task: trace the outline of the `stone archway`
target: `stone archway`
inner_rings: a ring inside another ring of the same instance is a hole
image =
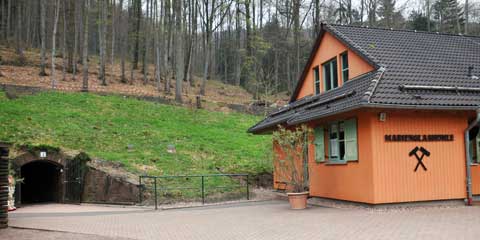
[[[26,203],[46,202],[71,203],[89,202],[96,203],[121,203],[132,204],[138,201],[139,191],[138,187],[137,176],[124,170],[120,165],[113,163],[96,159],[92,160],[86,153],[73,151],[62,151],[61,149],[47,146],[20,146],[12,150],[13,154],[10,159],[12,168],[15,172],[16,177],[20,178],[29,176],[40,180],[48,186],[43,186],[43,192],[48,193],[44,196],[39,196],[38,192],[33,192],[24,185],[29,183],[29,179],[25,179],[23,185],[17,182],[15,193],[15,204],[20,205]],[[22,202],[22,196],[28,198]],[[32,174],[31,170],[39,172]],[[35,197],[27,196],[33,193]],[[22,193],[22,191],[29,191],[29,193]],[[54,177],[50,178],[53,173]]]
[[[49,149],[44,150],[40,149],[22,149],[21,154],[12,159],[12,164],[17,176],[23,180],[16,185],[15,200],[16,204],[22,204],[50,202],[64,203],[65,193],[65,175],[64,170],[68,161],[68,157],[60,151],[56,151]]]

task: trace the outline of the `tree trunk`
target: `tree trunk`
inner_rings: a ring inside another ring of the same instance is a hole
[[[464,34],[468,34],[469,28],[468,30],[469,24],[469,1],[467,0],[465,0],[465,9],[464,11],[465,17]]]
[[[360,13],[360,22],[363,27],[364,18],[364,14],[365,0],[361,0]]]
[[[57,29],[60,11],[60,0],[55,0],[55,2],[54,23],[52,37],[52,42],[51,61],[51,83],[52,89],[55,89],[56,87],[55,71],[56,71],[55,67],[55,63],[56,39]]]
[[[77,65],[78,45],[78,41],[80,33],[79,34],[80,28],[81,14],[80,7],[81,1],[75,1],[75,8],[74,13],[75,17],[74,24],[75,31],[74,36],[73,58],[72,73],[72,77],[74,81],[76,79],[77,69]]]
[[[295,54],[296,61],[295,68],[295,72],[294,79],[298,79],[300,72],[300,0],[294,0],[293,3],[293,12],[294,30],[294,34]]]
[[[101,80],[101,85],[105,86],[107,85],[106,78],[106,42],[107,22],[106,24],[107,18],[107,0],[101,0],[99,1],[100,7],[99,5],[100,10],[99,19],[99,34],[100,56],[100,63],[99,80]]]
[[[427,31],[430,32],[431,30],[431,22],[430,24],[431,16],[431,11],[430,0],[426,0],[426,4],[427,20]]]
[[[278,92],[279,88],[279,64],[278,55],[278,51],[276,48],[274,51],[274,83],[275,85],[274,89],[276,93]]]
[[[151,11],[151,7],[150,6],[151,0],[146,0],[146,15],[145,19],[143,23],[142,46],[142,67],[143,79],[143,83],[145,86],[148,82],[148,68],[147,63],[148,65],[147,56],[147,52],[149,48],[149,43],[147,35],[151,34],[150,33],[149,29],[150,25],[148,21],[149,21]]]
[[[39,75],[41,76],[45,76],[47,75],[45,70],[46,68],[46,0],[40,0],[40,20],[41,50],[41,56],[40,71]]]
[[[320,0],[313,0],[315,1],[314,12],[315,17],[314,19],[314,23],[315,35],[318,35],[320,32],[320,6]],[[363,15],[363,6],[361,11]],[[361,0],[361,4],[363,4],[363,0]]]
[[[116,33],[116,28],[115,23],[117,22],[116,9],[116,0],[112,0],[112,20],[111,27],[112,31],[111,42],[111,60],[112,75],[113,77],[113,72],[115,53]],[[121,11],[124,9],[120,9]],[[120,13],[119,14],[120,16]]]
[[[241,32],[242,30],[240,22],[240,4],[238,0],[236,3],[236,18],[235,22],[236,28],[236,48],[235,52],[236,56],[235,71],[235,84],[236,86],[240,86],[241,74],[241,63],[242,65],[241,58]]]
[[[172,31],[171,22],[171,13],[170,15],[171,5],[170,0],[166,0],[165,3],[164,12],[163,17],[164,15],[164,25],[162,31],[162,36],[164,36],[164,41],[163,45],[165,50],[164,51],[164,67],[163,67],[165,74],[165,81],[164,90],[166,93],[170,93],[170,81],[168,69],[168,66],[171,60],[171,58],[169,58],[170,54],[171,35]]]
[[[66,79],[66,70],[67,60],[66,56],[67,40],[66,42],[67,36],[66,38],[67,32],[66,12],[67,4],[67,0],[63,0],[63,40],[62,57],[63,61],[62,76],[62,80],[65,81]]]
[[[161,91],[161,56],[159,34],[160,28],[163,28],[162,16],[161,15],[159,20],[158,5],[158,0],[155,0],[155,24],[156,22],[155,29],[155,38],[154,42],[155,48],[155,77],[156,87],[157,91]],[[161,3],[161,8],[163,8],[163,3]]]
[[[175,35],[174,39],[175,47],[175,62],[176,68],[175,75],[176,83],[175,94],[175,98],[176,102],[181,103],[182,101],[182,87],[184,76],[184,65],[185,59],[184,61],[183,46],[183,35],[182,12],[182,1],[174,1],[175,9],[175,21],[176,29],[174,33]]]
[[[203,77],[201,85],[200,94],[204,96],[206,93],[206,84],[209,77],[208,71],[210,66],[209,66],[211,58],[211,50],[212,46],[211,39],[212,38],[210,34],[212,33],[208,32],[206,34],[206,49],[204,70]]]
[[[129,22],[129,14],[127,14],[126,19],[127,20],[123,20],[123,15],[121,10],[118,15],[120,16],[119,21],[125,24],[121,24],[119,25],[124,26],[120,32],[121,36],[120,37],[120,42],[121,46],[120,50],[121,56],[121,76],[120,81],[123,83],[127,83],[127,80],[125,74],[125,69],[126,71],[125,64],[126,52],[128,48],[128,42]],[[125,0],[120,0],[120,9],[123,9],[124,1]]]
[[[136,18],[135,40],[133,56],[134,56],[133,61],[133,69],[138,69],[139,52],[140,32],[140,28],[142,12],[141,7],[141,0],[135,0]]]
[[[16,52],[18,56],[18,63],[22,65],[25,64],[26,59],[25,58],[23,50],[23,45],[22,32],[21,32],[23,24],[22,23],[22,18],[23,0],[17,0],[16,5],[16,12],[17,20],[16,24],[15,31]]]
[[[87,92],[88,90],[88,77],[89,79],[88,72],[89,67],[88,64],[88,40],[89,32],[88,34],[89,28],[89,1],[91,0],[84,0],[85,4],[84,11],[85,18],[83,26],[83,30],[84,35],[83,40],[83,53],[82,57],[83,73],[83,78],[82,91]]]
[[[7,19],[6,34],[7,44],[10,44],[11,26],[11,16],[12,0],[8,0],[7,7]]]

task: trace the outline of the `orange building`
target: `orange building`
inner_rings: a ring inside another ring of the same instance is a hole
[[[249,132],[262,134],[274,131],[278,125],[293,126],[305,123],[314,129],[314,141],[308,148],[308,163],[305,169],[308,174],[309,191],[311,196],[374,204],[457,199],[466,199],[468,203],[480,196],[480,136],[479,132],[480,106],[480,38],[469,36],[324,24],[289,104],[274,112],[251,128]],[[274,172],[274,187],[278,187],[278,173]]]

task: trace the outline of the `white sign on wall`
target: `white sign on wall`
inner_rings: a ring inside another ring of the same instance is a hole
[[[42,158],[46,158],[47,156],[47,152],[43,151],[40,152],[40,157]]]

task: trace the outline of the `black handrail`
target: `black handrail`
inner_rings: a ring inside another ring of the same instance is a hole
[[[249,174],[198,174],[196,175],[172,175],[152,176],[144,175],[139,177],[139,203],[143,202],[143,189],[142,179],[153,179],[153,184],[155,199],[154,197],[155,205],[155,210],[159,209],[158,208],[158,189],[163,190],[172,190],[179,189],[183,190],[187,189],[199,189],[195,187],[167,187],[169,186],[158,187],[157,179],[186,178],[201,178],[201,188],[202,204],[205,204],[205,194],[206,190],[205,182],[205,178],[214,177],[245,177],[246,185],[240,185],[236,187],[226,186],[223,185],[209,188],[214,189],[237,188],[245,188],[246,192],[246,199],[250,201],[249,186]]]

